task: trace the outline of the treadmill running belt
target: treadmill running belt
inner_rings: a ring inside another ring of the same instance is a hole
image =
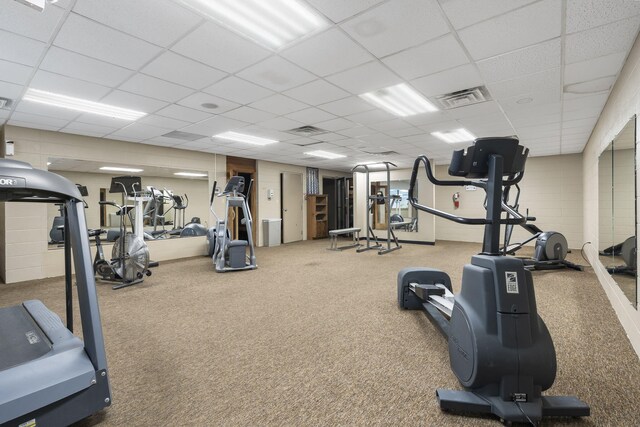
[[[0,371],[7,369],[38,358],[48,353],[51,349],[49,341],[22,305],[18,305],[10,307],[0,308]]]

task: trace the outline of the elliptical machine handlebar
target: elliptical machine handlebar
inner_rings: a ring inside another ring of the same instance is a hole
[[[409,201],[414,208],[446,219],[454,222],[469,225],[480,225],[493,224],[492,220],[485,218],[476,218],[462,217],[421,204],[419,202],[416,196],[414,195],[418,172],[422,163],[424,167],[427,176],[430,182],[437,186],[462,186],[471,185],[482,188],[487,192],[487,182],[479,180],[439,180],[434,176],[429,159],[424,155],[416,158],[412,171],[409,189]],[[502,207],[504,211],[508,212],[511,217],[498,220],[500,224],[521,224],[526,222],[527,218],[523,216],[502,201]],[[506,185],[514,184],[520,181],[523,177],[523,173],[519,173],[512,179],[505,181]]]

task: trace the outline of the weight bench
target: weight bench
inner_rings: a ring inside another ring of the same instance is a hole
[[[361,229],[353,227],[353,228],[338,229],[329,231],[328,233],[330,237],[330,245],[329,250],[342,250],[355,247],[360,246],[359,239],[359,234]],[[338,247],[338,236],[348,234],[353,234],[353,243],[349,245],[342,246]]]

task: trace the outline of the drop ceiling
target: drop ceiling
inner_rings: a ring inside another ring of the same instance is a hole
[[[632,0],[305,0],[330,23],[325,29],[275,52],[194,12],[175,0],[60,0],[39,13],[13,0],[0,0],[0,97],[15,100],[8,108],[0,109],[0,123],[31,128],[346,171],[356,164],[384,159],[408,168],[416,156],[424,154],[445,163],[455,147],[433,137],[430,133],[464,127],[478,137],[517,135],[535,157],[582,152],[637,34],[640,23],[640,2]],[[489,100],[478,104],[399,118],[366,102],[357,95],[405,82],[435,104],[441,94],[482,86],[488,88]],[[21,101],[28,87],[146,112],[146,117],[130,122]],[[261,147],[210,138],[216,133],[234,131],[281,141]],[[303,154],[312,150],[323,150],[347,156],[336,160],[316,159]],[[307,136],[286,132],[308,124],[328,132]],[[162,136],[173,131],[204,136],[192,141]],[[375,154],[393,151],[398,154],[385,156]]]

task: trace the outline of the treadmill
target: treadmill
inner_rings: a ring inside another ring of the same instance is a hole
[[[0,202],[41,202],[62,204],[64,215],[65,259],[66,326],[59,316],[48,309],[39,300],[30,300],[14,306],[0,308],[0,426],[67,426],[91,415],[112,404],[105,351],[82,196],[74,183],[54,173],[35,169],[27,163],[0,158]],[[82,340],[73,334],[73,309],[72,260],[75,273],[83,336]]]

